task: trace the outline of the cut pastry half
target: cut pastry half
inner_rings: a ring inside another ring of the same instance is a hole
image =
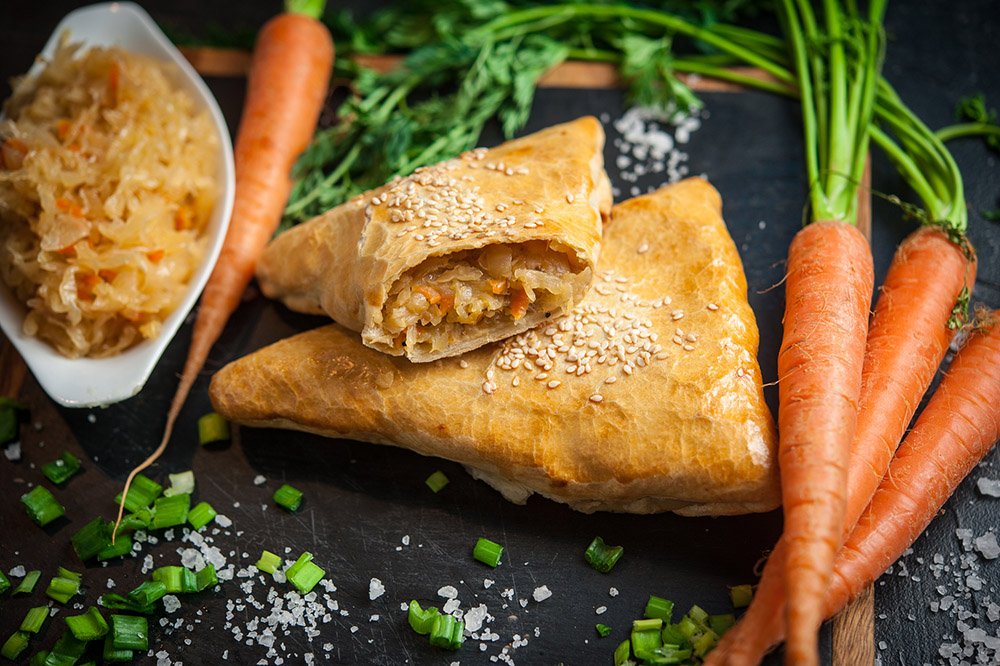
[[[611,189],[603,167],[604,133],[597,119],[586,117],[490,148],[480,149],[428,168],[356,198],[275,238],[258,265],[257,277],[265,294],[300,312],[325,313],[345,327],[361,333],[364,345],[420,363],[454,356],[529,329],[550,318],[564,314],[582,299],[592,280],[601,245],[602,220],[611,210]]]
[[[766,511],[779,505],[775,426],[763,399],[761,373],[757,362],[758,330],[746,297],[746,284],[739,256],[721,217],[719,194],[702,179],[691,179],[615,206],[594,285],[582,303],[543,326],[458,357],[419,365],[363,347],[357,335],[334,324],[285,339],[226,366],[212,380],[210,392],[215,409],[228,419],[246,425],[300,429],[328,436],[392,444],[459,462],[516,502],[535,492],[586,512],[602,510],[644,513],[669,510],[686,515],[716,515]]]

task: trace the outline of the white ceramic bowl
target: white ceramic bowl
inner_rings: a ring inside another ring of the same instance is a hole
[[[133,3],[116,2],[91,5],[71,12],[59,23],[41,54],[44,58],[53,55],[63,30],[69,30],[72,41],[81,41],[88,46],[117,46],[131,52],[143,54],[176,64],[179,76],[176,83],[191,94],[199,107],[208,109],[219,139],[218,198],[206,231],[210,239],[202,263],[191,279],[182,303],[165,321],[159,337],[142,342],[116,356],[104,359],[67,359],[44,341],[24,335],[22,327],[27,310],[0,281],[0,327],[19,352],[41,386],[53,400],[67,407],[87,407],[108,405],[133,396],[143,387],[160,357],[198,298],[214,266],[223,242],[232,210],[235,184],[232,147],[226,123],[214,98],[204,82],[143,9]]]

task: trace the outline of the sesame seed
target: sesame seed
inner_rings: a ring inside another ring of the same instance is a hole
[[[683,343],[683,339],[679,336],[674,336],[673,341],[675,344],[682,345]]]
[[[666,351],[661,351],[657,353],[656,352],[655,358],[658,360],[663,360],[667,358],[668,354]]]
[[[687,341],[692,342],[696,342],[697,340],[697,336],[696,334],[692,332],[693,333],[688,333],[685,338]]]
[[[542,381],[548,378],[548,374],[546,373],[538,373],[534,378],[539,381]]]
[[[567,202],[571,204],[574,202],[574,195],[571,193],[567,193],[566,198]]]
[[[513,387],[517,387],[520,385],[520,381],[519,377],[516,376],[512,379],[512,383],[511,381]]]
[[[713,303],[709,303],[706,308],[710,310],[711,311],[715,311],[719,309],[719,306]]]
[[[604,399],[602,395],[598,393],[593,393],[589,398],[590,401],[596,403],[601,403]]]
[[[561,382],[557,380],[552,380],[547,383],[547,387],[550,389],[554,389],[561,385]]]
[[[671,315],[673,320],[679,320],[683,318],[684,314],[685,313],[681,310],[674,310]]]
[[[639,254],[643,254],[649,251],[649,247],[648,243],[642,243],[637,249],[637,253]]]
[[[693,345],[688,344],[684,344],[682,348],[686,351],[692,351],[695,349]]]
[[[464,369],[468,368],[469,366],[468,362],[463,359],[459,361],[459,363],[460,367]]]
[[[605,384],[613,384],[617,381],[617,377],[613,376],[608,376],[604,381]]]

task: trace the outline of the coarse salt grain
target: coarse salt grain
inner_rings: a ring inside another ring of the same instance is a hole
[[[541,602],[551,597],[552,593],[550,589],[545,585],[543,585],[535,588],[532,595],[533,599],[537,602]]]
[[[369,598],[373,601],[382,596],[385,592],[385,587],[379,579],[374,577],[370,579],[369,588]]]

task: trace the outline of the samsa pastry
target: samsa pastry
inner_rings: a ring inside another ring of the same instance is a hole
[[[779,501],[774,424],[763,399],[761,373],[757,362],[758,330],[746,297],[746,283],[739,257],[722,219],[720,195],[702,179],[690,179],[616,206],[605,232],[601,261],[592,290],[572,311],[536,329],[457,357],[419,365],[364,347],[356,335],[334,324],[285,339],[226,366],[212,380],[210,392],[215,409],[227,419],[246,425],[297,429],[334,437],[392,444],[459,462],[513,501],[523,502],[533,491],[586,512],[601,510],[643,513],[671,510],[684,515],[736,514],[774,509]]]
[[[364,345],[421,363],[462,353],[529,329],[567,312],[582,299],[591,283],[601,244],[602,218],[610,211],[612,191],[603,167],[604,133],[597,119],[586,117],[487,149],[477,149],[360,196],[275,238],[258,265],[257,277],[265,294],[282,300],[289,308],[308,313],[326,313],[345,328],[360,332]]]

